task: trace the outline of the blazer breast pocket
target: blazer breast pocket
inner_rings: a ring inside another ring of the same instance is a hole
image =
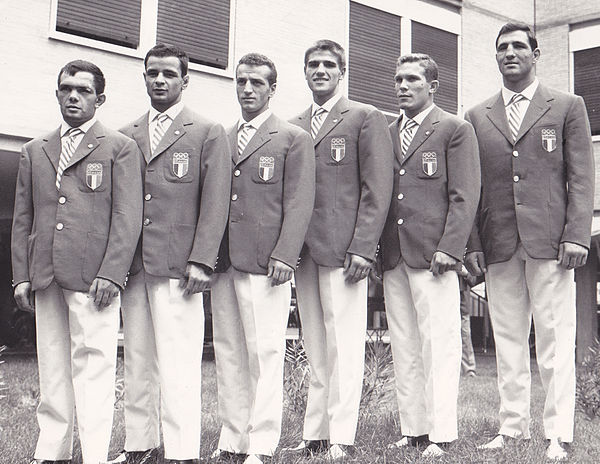
[[[179,183],[186,183],[193,182],[197,174],[199,161],[195,148],[173,148],[166,152],[164,156],[164,174],[165,178],[168,182]]]
[[[345,165],[355,163],[357,156],[357,143],[356,139],[347,135],[333,135],[325,138],[321,141],[317,150],[325,163],[328,165]]]
[[[412,156],[416,157],[417,167],[417,177],[420,179],[437,179],[442,176],[446,169],[445,164],[445,159],[443,153],[431,150],[429,151],[416,152]]]
[[[250,169],[252,169],[251,176],[253,182],[257,184],[276,184],[282,181],[285,162],[285,158],[283,154],[261,154],[255,156],[251,161]]]
[[[111,190],[112,180],[112,163],[110,159],[90,160],[84,160],[80,164],[78,171],[78,175],[81,181],[80,186],[80,191],[89,193],[100,192]]]

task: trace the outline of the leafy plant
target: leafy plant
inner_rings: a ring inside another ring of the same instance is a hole
[[[585,358],[578,370],[577,381],[577,392],[576,403],[578,408],[587,415],[590,420],[600,416],[600,342],[596,339],[593,345],[589,348],[590,352]]]

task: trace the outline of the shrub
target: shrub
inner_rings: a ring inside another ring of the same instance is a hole
[[[590,352],[585,358],[578,370],[577,381],[577,395],[576,400],[578,409],[585,413],[590,420],[600,415],[600,343],[597,339],[594,344],[589,348]]]

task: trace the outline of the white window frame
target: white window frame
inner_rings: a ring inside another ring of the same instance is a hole
[[[140,37],[138,48],[135,49],[68,33],[56,31],[58,0],[51,0],[51,4],[48,36],[52,39],[79,45],[143,60],[147,51],[156,44],[158,9],[158,0],[141,0]],[[189,70],[230,78],[234,79],[234,43],[236,0],[230,0],[229,40],[228,61],[226,69],[221,69],[196,63],[189,62]]]

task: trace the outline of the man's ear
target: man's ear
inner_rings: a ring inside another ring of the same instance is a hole
[[[439,88],[439,81],[437,80],[432,80],[429,84],[430,86],[429,93],[432,94],[436,93]]]
[[[189,83],[189,74],[185,74],[187,75],[183,76],[183,80],[182,89],[186,89]]]
[[[97,108],[104,104],[106,100],[106,98],[105,94],[101,94],[96,97],[95,107]]]

